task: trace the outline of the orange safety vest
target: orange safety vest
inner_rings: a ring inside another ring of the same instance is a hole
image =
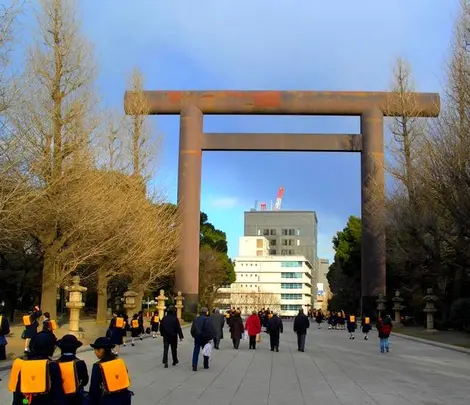
[[[115,322],[115,326],[118,328],[124,328],[125,322],[124,323],[124,318],[120,317],[117,317]]]
[[[61,371],[62,381],[63,388],[66,395],[75,394],[79,385],[78,376],[76,368],[76,364],[78,360],[72,360],[74,361],[62,362],[58,363]]]
[[[109,393],[113,393],[127,389],[130,387],[131,383],[127,368],[123,360],[121,359],[116,359],[110,361],[98,363],[100,367],[101,372],[105,390]]]
[[[137,319],[133,319],[131,322],[132,329],[133,328],[138,328],[139,326],[139,321]]]

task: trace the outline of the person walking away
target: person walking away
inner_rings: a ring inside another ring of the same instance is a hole
[[[99,337],[90,346],[94,349],[94,353],[99,361],[93,364],[91,374],[91,378],[89,392],[89,405],[131,405],[131,398],[134,394],[129,390],[131,383],[125,362],[119,358],[112,352],[114,345],[108,337]]]
[[[197,371],[198,360],[201,349],[213,339],[215,332],[212,327],[212,324],[209,320],[207,314],[208,310],[205,306],[200,309],[200,315],[194,320],[192,324],[190,333],[194,340],[194,346],[192,360],[192,370]],[[203,355],[203,363],[204,369],[209,369],[209,356]]]
[[[30,351],[29,347],[31,339],[38,333],[38,329],[39,325],[38,321],[42,315],[42,311],[40,310],[39,306],[35,306],[29,313],[28,315],[23,316],[23,323],[25,327],[22,337],[24,336],[25,342],[25,347],[24,352],[27,353]]]
[[[389,337],[391,333],[392,329],[392,324],[390,316],[386,315],[385,319],[379,318],[378,325],[377,323],[378,336],[380,340],[380,352],[383,353],[386,351],[388,354],[389,350]]]
[[[175,307],[171,306],[168,309],[166,316],[163,317],[160,324],[160,333],[163,338],[163,345],[164,345],[162,362],[165,368],[168,368],[168,351],[171,346],[172,359],[173,361],[172,365],[175,366],[179,363],[177,353],[178,337],[181,342],[184,338],[180,324],[179,320],[176,316],[176,311]]]
[[[84,401],[84,387],[89,383],[89,377],[86,363],[76,357],[76,350],[83,345],[74,335],[68,334],[57,342],[57,346],[61,351],[61,356],[57,361],[59,365],[61,372],[64,393],[66,397],[67,404],[72,405],[82,405]]]
[[[347,323],[347,329],[349,333],[350,334],[349,339],[353,340],[355,339],[355,335],[354,334],[357,327],[356,319],[354,315],[350,315],[348,318]]]
[[[120,314],[113,313],[113,318],[111,319],[107,334],[107,336],[111,341],[114,346],[114,354],[119,355],[120,350],[120,346],[123,345],[126,332],[126,322],[124,316]]]
[[[244,331],[243,321],[242,321],[240,312],[236,311],[232,316],[230,319],[230,323],[229,324],[231,337],[233,344],[234,349],[238,350]]]
[[[267,327],[267,331],[270,337],[270,341],[271,351],[279,352],[280,334],[283,333],[283,324],[281,319],[279,318],[277,313],[274,313],[270,319],[269,319]]]
[[[214,330],[215,334],[213,338],[214,348],[219,351],[220,340],[222,339],[223,333],[223,328],[225,324],[225,320],[224,316],[220,314],[220,310],[217,308],[215,308],[210,316],[210,321]]]
[[[1,305],[0,308],[0,361],[5,360],[6,360],[6,347],[8,343],[6,337],[10,332],[10,327],[8,319],[4,314],[4,305]]]
[[[308,318],[304,313],[304,309],[300,309],[298,315],[295,317],[293,327],[294,332],[297,334],[297,339],[298,351],[304,352],[307,332],[307,330],[310,326],[310,322]]]
[[[55,333],[53,332],[57,329],[57,325],[55,320],[51,320],[50,317],[50,313],[48,312],[44,312],[43,316],[44,316],[42,332],[48,332]]]
[[[253,311],[251,315],[246,320],[244,329],[247,331],[249,339],[249,347],[250,351],[251,349],[255,350],[256,348],[256,342],[257,334],[258,336],[261,332],[261,324],[260,319],[256,311]]]
[[[13,400],[12,405],[21,405],[25,404],[38,405],[68,405],[63,388],[61,372],[59,365],[51,359],[55,349],[56,343],[56,339],[55,335],[49,332],[39,332],[31,339],[29,351],[24,358],[17,358],[12,365],[8,387],[13,394]]]
[[[152,338],[156,338],[159,330],[160,319],[157,311],[153,311],[155,312],[152,312],[151,325]]]
[[[139,311],[138,313],[139,329],[139,337],[141,341],[143,340],[143,336],[145,333],[144,322],[144,318],[143,311]]]
[[[139,337],[141,334],[141,323],[140,323],[138,314],[134,314],[130,324],[131,338],[131,345],[135,347],[135,338]]]
[[[324,319],[324,316],[321,310],[318,310],[315,317],[315,320],[318,325],[318,329],[321,329],[321,325]]]
[[[370,331],[371,330],[370,317],[364,316],[363,316],[361,320],[361,326],[362,332],[364,335],[364,340],[368,340],[368,334]]]

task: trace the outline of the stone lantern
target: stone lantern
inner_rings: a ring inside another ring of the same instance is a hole
[[[165,304],[165,300],[166,302],[167,298],[164,293],[164,290],[160,290],[160,292],[159,296],[156,297],[157,303],[158,317],[159,315],[160,320],[163,318],[165,309],[166,309]]]
[[[177,317],[180,321],[181,323],[182,317],[182,312],[184,307],[183,302],[185,298],[182,295],[181,291],[179,291],[178,290],[177,295],[175,298],[176,303],[175,307],[177,312]]]
[[[74,335],[78,338],[81,337],[79,331],[80,311],[85,305],[82,299],[82,293],[88,290],[86,287],[80,285],[80,276],[73,276],[72,281],[72,286],[66,286],[65,290],[69,292],[69,298],[66,307],[70,309],[69,322],[69,333]]]
[[[401,292],[397,291],[395,292],[395,296],[396,297],[392,298],[393,305],[393,309],[395,313],[395,322],[397,326],[401,325],[401,311],[406,307],[402,304],[404,300],[400,295],[400,293]]]
[[[438,331],[434,327],[434,314],[437,310],[435,307],[435,302],[437,302],[438,298],[433,292],[433,288],[428,288],[426,291],[426,295],[423,299],[426,303],[425,307],[423,311],[427,314],[426,323],[426,330],[431,333],[435,333]]]
[[[376,299],[378,315],[380,318],[382,314],[382,312],[386,309],[385,305],[386,299],[385,299],[383,294],[379,294],[377,301]]]
[[[123,305],[126,310],[128,317],[132,317],[135,311],[136,305],[136,298],[138,294],[132,290],[128,290],[123,294],[124,298],[124,305]]]

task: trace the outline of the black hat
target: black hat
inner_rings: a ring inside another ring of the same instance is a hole
[[[91,347],[95,349],[108,348],[112,349],[113,348],[115,347],[115,344],[112,343],[110,339],[111,338],[103,337],[98,337],[93,344],[90,344]]]
[[[50,332],[40,332],[34,336],[31,340],[30,344],[30,348],[33,353],[39,356],[45,356],[49,357],[53,355],[57,340],[54,334]]]
[[[57,341],[57,346],[62,350],[75,350],[82,346],[84,344],[78,340],[75,335],[70,334],[66,334],[68,335],[64,335],[61,339]]]

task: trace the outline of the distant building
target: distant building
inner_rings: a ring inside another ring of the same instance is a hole
[[[223,307],[233,306],[241,309],[244,314],[249,314],[253,309],[258,311],[264,308],[269,308],[280,313],[281,316],[295,316],[300,309],[304,309],[306,313],[313,303],[312,296],[312,279],[313,265],[302,255],[282,256],[269,256],[269,241],[263,237],[241,237],[239,241],[240,251],[240,256],[234,258],[236,278],[234,283],[219,290],[220,297],[219,304]]]
[[[315,211],[262,211],[252,210],[244,213],[244,236],[264,236],[269,242],[269,256],[304,256],[313,267],[312,276],[313,280],[312,285],[312,295],[315,302],[316,298],[317,280],[318,271],[317,267],[318,263],[317,250],[318,220]]]
[[[329,287],[329,283],[327,279],[327,274],[329,270],[329,260],[320,258],[318,261],[317,270],[318,268],[317,285],[317,295],[315,305],[315,309],[321,309],[324,311],[327,311],[328,301],[331,297],[331,292]]]

